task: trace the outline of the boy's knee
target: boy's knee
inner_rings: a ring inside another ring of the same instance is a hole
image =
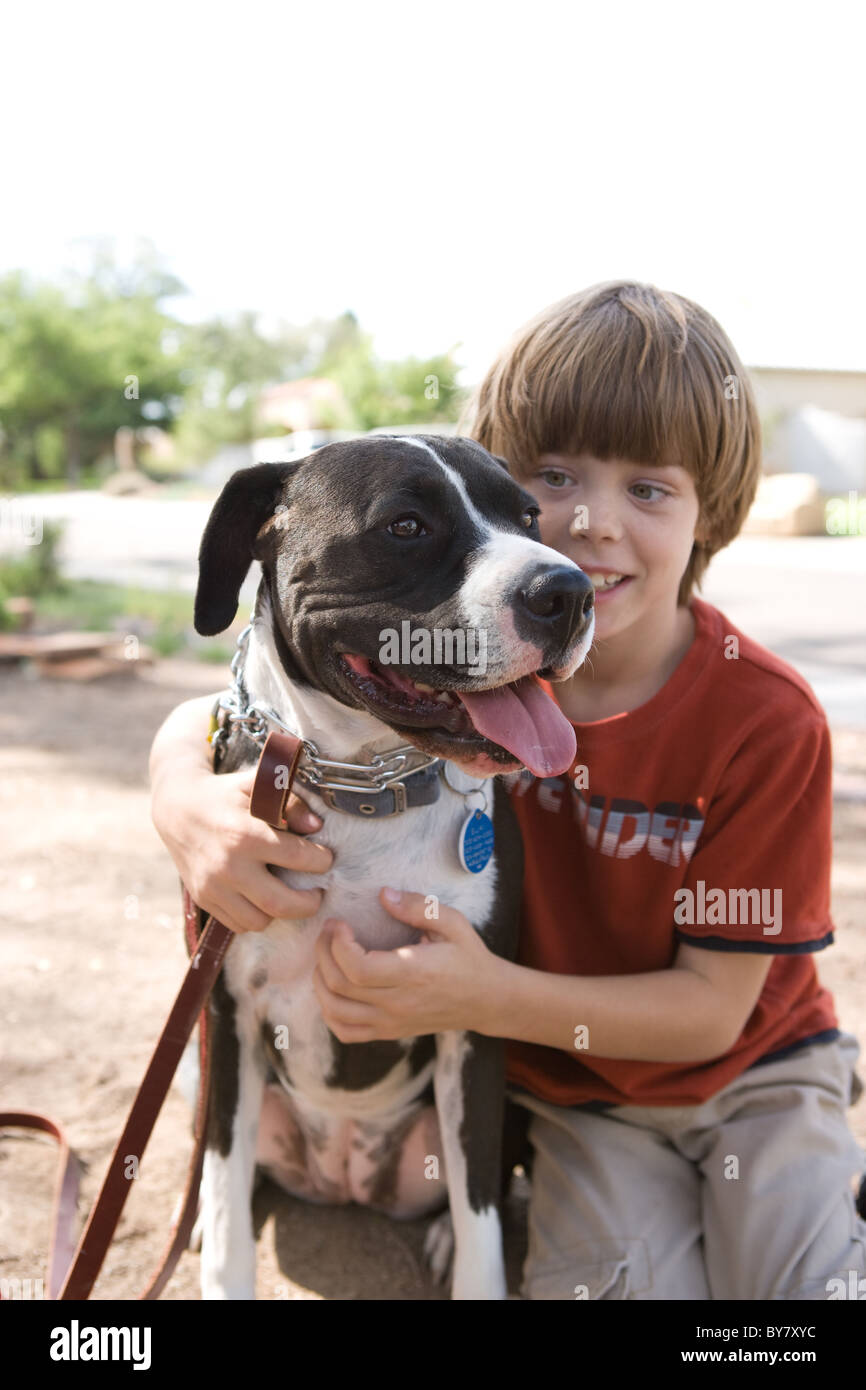
[[[530,1252],[525,1266],[522,1290],[523,1297],[532,1300],[582,1301],[621,1300],[646,1297],[650,1294],[652,1279],[649,1252],[643,1239],[612,1238],[581,1242],[566,1256],[553,1261],[534,1261]]]
[[[848,1206],[848,1216],[833,1224],[809,1252],[786,1267],[759,1260],[751,1267],[732,1268],[724,1278],[714,1270],[712,1298],[754,1301],[807,1301],[866,1300],[866,1225]]]

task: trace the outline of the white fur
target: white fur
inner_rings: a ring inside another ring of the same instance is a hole
[[[473,1211],[468,1201],[466,1160],[459,1136],[464,1117],[461,1070],[469,1046],[465,1034],[451,1033],[437,1036],[437,1056],[434,1082],[449,1189],[449,1203],[454,1236],[454,1263],[451,1296],[453,1300],[504,1300],[507,1294],[500,1217],[495,1206],[486,1207],[479,1212]]]

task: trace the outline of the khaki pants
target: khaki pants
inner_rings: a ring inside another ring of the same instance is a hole
[[[863,1172],[864,1157],[845,1120],[859,1044],[852,1035],[843,1033],[837,1041],[810,1045],[785,1058],[748,1069],[704,1104],[680,1107],[616,1106],[602,1113],[552,1105],[514,1088],[508,1094],[532,1112],[529,1133],[535,1151],[529,1217],[529,1245],[521,1293],[528,1299],[757,1300],[824,1300],[843,1286],[827,1284],[834,1277],[866,1294],[866,1223],[855,1214],[853,1179]]]

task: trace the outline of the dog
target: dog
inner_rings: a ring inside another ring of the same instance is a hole
[[[516,953],[523,850],[500,775],[528,770],[543,777],[567,770],[574,758],[574,731],[535,677],[562,681],[577,669],[592,644],[593,585],[579,568],[539,540],[537,500],[510,477],[506,462],[467,438],[367,437],[324,447],[301,461],[255,465],[232,475],[213,507],[200,546],[194,626],[201,635],[217,635],[233,622],[246,573],[255,558],[263,570],[227,720],[216,740],[215,771],[228,773],[258,760],[263,729],[287,728],[306,741],[294,788],[325,821],[317,838],[334,852],[333,868],[321,876],[271,868],[289,886],[325,889],[319,913],[303,920],[273,920],[265,931],[235,936],[210,1003],[213,1038],[209,1119],[199,1213],[202,1297],[251,1300],[256,1280],[251,1198],[255,1172],[264,1171],[289,1193],[313,1202],[363,1204],[401,1219],[430,1215],[448,1203],[453,1240],[452,1299],[506,1298],[499,1201],[505,1043],[470,1032],[344,1045],[327,1029],[314,992],[315,943],[326,917],[343,917],[366,949],[392,949],[422,938],[384,912],[377,895],[384,885],[415,891],[462,911],[493,953],[512,959]],[[433,1223],[427,1253],[440,1276],[452,1251],[446,1225]]]

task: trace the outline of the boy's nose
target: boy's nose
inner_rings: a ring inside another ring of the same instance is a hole
[[[599,494],[594,498],[588,497],[585,505],[575,517],[569,527],[569,534],[574,538],[619,539],[623,532],[622,520],[614,503]]]
[[[594,603],[594,592],[592,584],[583,572],[573,567],[562,566],[535,576],[518,594],[518,601],[548,640],[552,638],[563,644],[587,626],[590,619]]]

